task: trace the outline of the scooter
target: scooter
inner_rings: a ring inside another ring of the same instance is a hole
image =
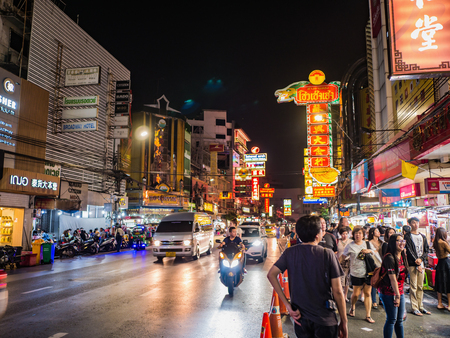
[[[99,252],[99,244],[93,239],[88,239],[88,240],[81,242],[79,246],[80,252],[83,253],[95,254]]]
[[[238,286],[242,283],[244,279],[243,262],[245,253],[241,249],[239,246],[233,243],[224,246],[222,250],[219,254],[220,278],[221,282],[228,288],[229,297],[233,297],[234,293],[234,288]],[[216,240],[217,243],[220,243],[220,240]]]
[[[111,251],[116,249],[117,243],[116,239],[114,237],[110,237],[102,241],[102,242],[99,246],[99,252],[104,252]]]
[[[132,248],[137,251],[140,250],[145,250],[146,246],[147,246],[145,242],[143,240],[139,239],[135,239],[132,243]]]
[[[18,267],[20,266],[15,258],[16,254],[16,249],[13,247],[8,245],[6,246],[1,248],[0,251],[0,269],[5,269],[8,264],[10,268],[11,270],[14,266]]]
[[[71,258],[75,256],[75,255],[79,253],[78,245],[78,241],[77,240],[73,240],[69,242],[57,245],[55,248],[55,256],[59,256],[61,259],[64,255]]]

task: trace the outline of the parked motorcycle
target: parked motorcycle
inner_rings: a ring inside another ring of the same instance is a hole
[[[234,243],[229,244],[224,246],[219,254],[220,278],[221,282],[228,288],[229,297],[233,297],[234,292],[234,288],[238,286],[243,282],[244,276],[243,266],[244,254],[240,247]],[[216,240],[217,244],[221,242],[220,240]]]
[[[20,252],[17,252],[18,248],[7,245],[5,246],[0,248],[0,269],[5,269],[8,264],[11,270],[15,267],[20,267]]]
[[[79,243],[79,251],[82,253],[95,254],[99,252],[99,244],[93,239],[89,239],[87,240]]]
[[[78,242],[79,241],[75,239],[65,243],[60,244],[55,247],[55,256],[57,256],[61,258],[65,256],[72,258],[73,257],[77,254],[79,253]]]
[[[102,241],[100,245],[99,246],[99,252],[105,252],[109,251],[116,250],[117,242],[115,238],[113,236]]]

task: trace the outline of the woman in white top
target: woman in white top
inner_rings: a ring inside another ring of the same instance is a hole
[[[350,318],[355,316],[355,305],[362,290],[365,297],[364,301],[366,313],[366,317],[365,320],[370,323],[376,322],[371,317],[371,309],[372,305],[370,280],[366,276],[367,274],[365,260],[357,257],[361,254],[375,254],[375,251],[372,245],[368,241],[370,249],[369,250],[366,243],[364,240],[364,228],[357,226],[353,228],[353,241],[346,246],[344,250],[343,256],[350,256],[350,273],[353,290],[351,301],[351,308],[349,314]]]
[[[338,259],[341,266],[345,274],[341,278],[341,284],[344,290],[344,294],[346,302],[349,302],[349,299],[347,297],[349,285],[349,277],[350,263],[349,256],[343,256],[343,253],[347,245],[352,242],[349,236],[349,232],[352,230],[348,227],[341,227],[339,231],[340,238],[338,241]]]

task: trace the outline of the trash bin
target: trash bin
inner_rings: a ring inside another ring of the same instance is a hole
[[[36,259],[37,255],[35,254],[28,254],[21,256],[21,266],[27,266],[25,267],[33,266],[37,265]]]
[[[43,243],[42,246],[42,262],[45,264],[53,263],[54,259],[55,251],[55,247],[53,243]]]
[[[45,241],[41,239],[37,239],[39,240],[35,240],[32,244],[32,252],[37,255],[36,258],[37,265],[38,264],[40,264],[42,257],[42,243],[46,242]]]

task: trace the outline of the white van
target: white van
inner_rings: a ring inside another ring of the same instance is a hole
[[[182,213],[177,213],[169,215],[162,219],[157,228],[153,238],[153,255],[160,261],[165,257],[191,257],[195,260],[199,259],[202,253],[211,254],[213,248],[214,234],[213,223],[210,217],[206,213],[192,212],[186,212]]]

